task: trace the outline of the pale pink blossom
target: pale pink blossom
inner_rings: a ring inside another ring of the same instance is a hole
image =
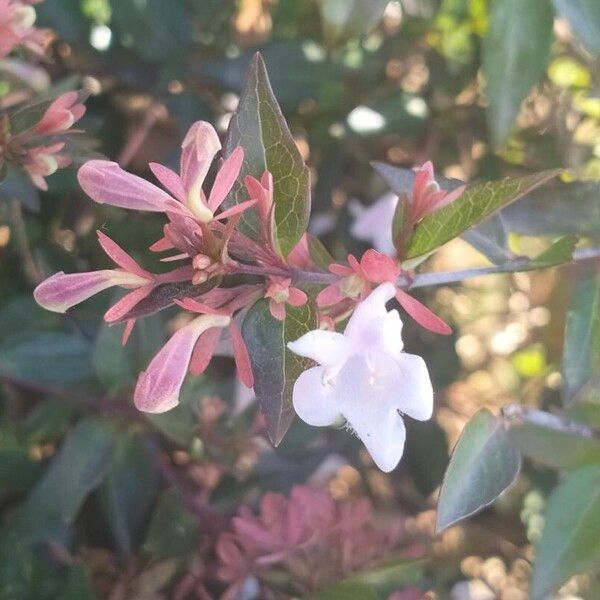
[[[103,160],[92,160],[83,165],[78,172],[79,184],[94,201],[128,209],[167,213],[171,219],[178,218],[188,219],[203,224],[232,217],[255,205],[256,200],[252,199],[222,211],[215,218],[215,213],[226,198],[237,178],[245,155],[241,147],[236,148],[220,167],[208,197],[202,187],[209,169],[221,145],[214,128],[208,123],[199,121],[190,128],[182,144],[182,153],[179,175],[164,166],[153,163],[149,165],[156,177],[169,193],[137,176],[124,171],[117,163]]]
[[[318,365],[303,372],[294,384],[293,395],[294,408],[301,419],[312,426],[330,426],[343,419],[356,432],[380,469],[386,472],[393,470],[402,456],[406,434],[402,416],[406,414],[418,420],[427,420],[431,418],[433,407],[433,391],[427,368],[421,357],[403,352],[402,325],[398,311],[386,311],[386,303],[397,294],[394,285],[388,282],[377,287],[366,299],[357,305],[343,333],[318,330],[311,331],[287,345],[292,352],[316,361]]]
[[[31,4],[38,3],[25,0],[0,0],[0,58],[7,56],[12,50],[18,47],[22,47],[37,55],[43,55],[52,38],[50,30],[35,28],[36,12]]]
[[[39,122],[34,126],[34,133],[37,135],[54,135],[65,132],[84,115],[86,108],[79,100],[79,93],[72,91],[63,94],[53,101],[44,114]]]
[[[216,546],[219,563],[218,578],[229,586],[221,598],[232,598],[251,577],[260,579],[262,574],[275,567],[283,567],[293,582],[308,594],[321,587],[338,580],[384,557],[398,542],[401,532],[401,523],[395,520],[385,529],[376,528],[373,523],[370,501],[364,499],[342,502],[334,501],[328,493],[305,486],[294,486],[288,498],[280,494],[271,492],[264,494],[260,504],[260,512],[257,516],[249,508],[242,507],[237,516],[232,519],[232,530],[221,535]]]

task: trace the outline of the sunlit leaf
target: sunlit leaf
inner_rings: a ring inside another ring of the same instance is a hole
[[[530,0],[524,3],[520,0],[495,0],[491,4],[489,27],[483,43],[483,68],[486,79],[486,95],[488,102],[487,116],[494,146],[500,146],[511,132],[512,125],[522,102],[531,88],[541,77],[547,62],[552,38],[553,11],[549,0]]]
[[[531,596],[533,600],[541,600],[547,597],[571,576],[584,570],[600,556],[600,465],[589,465],[573,472],[566,476],[550,497],[547,507],[544,529],[540,540],[536,545],[537,552],[533,571],[531,587]]]
[[[438,503],[437,522],[437,530],[440,531],[477,512],[490,504],[515,481],[520,469],[521,458],[504,427],[502,419],[495,417],[486,410],[480,410],[466,425],[454,449],[442,486]]]
[[[237,110],[230,122],[224,154],[229,155],[236,147],[242,146],[244,150],[244,161],[240,176],[230,195],[228,202],[237,203],[247,200],[248,196],[243,184],[243,178],[248,174],[259,179],[266,169],[273,174],[276,231],[279,250],[285,256],[292,250],[306,230],[310,211],[310,189],[309,172],[292,137],[287,124],[271,88],[264,62],[260,55],[256,54],[251,64]],[[257,236],[258,229],[255,215],[248,214],[243,217],[246,228]]]
[[[292,422],[295,415],[292,403],[292,392],[294,384],[299,375],[311,365],[310,361],[287,350],[287,343],[295,340],[308,331],[317,328],[315,307],[310,302],[298,308],[287,306],[285,322],[281,322],[271,317],[267,300],[261,300],[251,307],[243,323],[243,336],[249,350],[255,381],[254,390],[266,419],[268,433],[272,443],[276,446],[280,443]]]
[[[423,218],[415,230],[407,252],[407,258],[412,258],[428,253],[461,234],[469,228],[479,223],[500,209],[523,196],[535,188],[558,175],[561,171],[551,170],[517,178],[508,178],[503,180],[482,183],[467,187],[464,193],[454,202]]]

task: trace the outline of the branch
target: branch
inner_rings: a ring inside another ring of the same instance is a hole
[[[521,271],[531,263],[531,259],[524,257],[519,257],[513,260],[509,261],[502,264],[455,271],[417,274],[408,289],[457,283],[465,280],[485,275],[494,274],[509,273]],[[590,260],[600,259],[600,247],[590,247],[575,250],[573,254],[571,263],[565,263],[568,264],[579,263]]]
[[[600,439],[600,432],[588,426],[576,421],[550,413],[526,407],[516,404],[511,404],[502,408],[502,415],[508,425],[513,424],[526,423],[554,431],[560,433],[564,433],[584,438],[597,440]]]

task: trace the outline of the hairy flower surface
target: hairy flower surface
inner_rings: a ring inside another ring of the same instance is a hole
[[[418,420],[429,420],[433,409],[433,391],[427,368],[421,357],[403,352],[401,333],[402,325],[398,311],[386,311],[386,304],[397,292],[391,283],[383,283],[357,306],[343,333],[317,330],[309,332],[287,346],[293,352],[316,361],[318,365],[303,372],[294,385],[293,394],[294,408],[301,419],[312,426],[330,426],[344,418],[363,442],[379,468],[387,473],[395,468],[402,456],[406,434],[402,416],[406,414]]]

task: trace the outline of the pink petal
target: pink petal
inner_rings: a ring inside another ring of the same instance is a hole
[[[150,251],[155,252],[160,252],[168,250],[175,248],[174,247],[170,240],[165,237],[163,237],[152,244],[149,248]]]
[[[308,238],[307,234],[304,234],[296,245],[288,255],[287,260],[288,264],[294,267],[304,269],[311,269],[315,267],[314,261],[311,259],[308,243]]]
[[[203,314],[222,314],[216,309],[206,304],[197,301],[191,298],[184,298],[184,299],[176,301],[176,305],[177,304],[186,310]]]
[[[401,270],[396,260],[389,256],[378,252],[373,249],[369,249],[363,255],[360,262],[361,269],[367,279],[372,282],[377,283],[382,283],[388,281],[394,282],[399,275]]]
[[[136,319],[128,319],[125,324],[124,328],[121,342],[122,346],[125,346],[128,341],[136,322]]]
[[[216,154],[221,148],[221,143],[213,126],[207,122],[199,121],[191,126],[182,144],[181,169],[181,180],[187,196],[192,189],[197,193],[199,192],[213,160]]]
[[[463,185],[444,195],[435,205],[429,212],[433,212],[450,204],[460,197],[466,189],[466,185]]]
[[[286,313],[285,309],[285,305],[283,303],[279,303],[273,300],[270,300],[269,305],[269,309],[270,313],[275,320],[281,321],[285,320]]]
[[[222,164],[215,178],[208,200],[208,205],[213,214],[221,204],[230,191],[238,176],[244,159],[244,152],[241,147],[237,147],[227,159]]]
[[[354,270],[348,266],[335,263],[329,264],[329,271],[334,274],[345,277],[354,274]]]
[[[343,295],[337,283],[328,286],[319,293],[316,298],[316,302],[318,306],[330,306],[338,303],[346,299],[346,296]]]
[[[222,212],[214,218],[220,220],[231,217],[242,212],[255,205],[257,201],[255,200],[249,200],[236,205]]]
[[[397,288],[396,293],[396,299],[411,317],[424,328],[435,333],[446,335],[452,334],[452,330],[445,322],[417,300],[401,289]]]
[[[292,306],[296,307],[304,305],[307,302],[308,298],[307,294],[303,291],[299,289],[294,287],[289,287],[289,294],[287,302]]]
[[[204,372],[208,366],[222,335],[222,330],[219,328],[212,328],[202,334],[199,338],[195,346],[190,363],[189,369],[191,374],[198,375]]]
[[[179,402],[179,393],[188,369],[192,354],[199,338],[204,332],[213,327],[223,327],[229,324],[230,319],[224,316],[210,315],[202,315],[175,333],[152,360],[147,370],[142,372],[138,379],[134,394],[134,403],[138,410],[153,413],[162,413],[175,407]]]
[[[147,297],[154,288],[153,284],[140,287],[132,291],[116,302],[104,315],[104,320],[108,323],[113,323],[120,320],[128,313],[142,300]]]
[[[100,160],[91,160],[84,164],[78,171],[78,180],[83,190],[94,200],[99,203],[105,203],[122,208],[155,212],[161,212],[177,203],[174,199],[159,188],[139,177],[125,171],[115,162]]]
[[[127,271],[134,273],[142,277],[151,277],[151,275],[146,271],[126,252],[115,242],[105,234],[99,230],[97,230],[98,241],[105,252],[116,264]]]
[[[229,327],[231,338],[234,358],[238,373],[239,378],[246,387],[252,388],[254,384],[254,380],[248,350],[243,338],[240,330],[236,323],[232,320]]]
[[[162,185],[176,198],[182,202],[185,202],[185,191],[179,175],[169,168],[158,163],[151,162],[149,164],[149,168]]]
[[[68,274],[58,272],[38,285],[34,291],[34,298],[39,305],[48,310],[55,312],[63,313],[68,309],[77,304],[106,289],[119,284],[117,272],[113,270],[102,270],[91,272]]]

